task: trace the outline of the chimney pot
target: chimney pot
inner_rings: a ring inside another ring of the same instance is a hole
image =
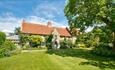
[[[25,22],[24,18],[22,22],[25,23],[26,21]]]
[[[50,21],[48,21],[47,25],[48,27],[52,27],[52,22]]]

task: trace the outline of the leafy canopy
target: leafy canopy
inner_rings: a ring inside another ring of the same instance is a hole
[[[115,5],[113,1],[114,0],[68,0],[66,5],[65,8],[64,13],[65,11],[65,16],[66,16],[69,22],[70,28],[77,27],[81,29],[83,31],[90,26],[92,26],[96,24],[106,24],[108,28],[109,27],[112,31],[115,31]]]

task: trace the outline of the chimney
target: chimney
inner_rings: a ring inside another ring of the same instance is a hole
[[[25,22],[26,22],[23,18],[21,26],[21,30],[22,32],[24,25],[25,27]]]
[[[47,25],[48,27],[52,27],[52,22],[50,21],[48,21]]]
[[[22,22],[23,23],[27,22],[23,19]]]

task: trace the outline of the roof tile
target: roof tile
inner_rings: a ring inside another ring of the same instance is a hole
[[[46,35],[50,35],[51,33],[54,29],[55,28],[56,28],[60,35],[61,36],[63,36],[70,37],[71,35],[68,30],[67,28],[51,27],[46,26],[48,25],[35,24],[33,23],[23,22],[22,25],[22,32],[25,33],[33,34]]]

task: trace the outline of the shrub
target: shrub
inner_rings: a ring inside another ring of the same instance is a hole
[[[71,40],[67,40],[66,37],[64,40],[60,42],[60,47],[61,49],[65,49],[74,47],[74,45],[73,45]]]
[[[0,58],[5,56],[5,52],[6,52],[4,48],[0,48]]]
[[[46,46],[48,49],[52,49],[52,41],[53,35],[50,35],[46,37]]]
[[[0,57],[9,56],[13,55],[12,54],[12,51],[16,49],[16,47],[13,43],[9,41],[6,41],[1,45],[0,50]]]
[[[92,52],[98,55],[104,56],[108,56],[112,57],[115,56],[115,52],[113,50],[112,52],[112,47],[110,47],[108,43],[100,43],[97,47],[93,48]]]
[[[30,45],[28,44],[26,44],[21,48],[25,50],[26,48],[26,50],[29,49],[30,49]]]
[[[1,32],[0,33],[0,45],[1,45],[5,42],[6,38],[6,37],[5,33]]]
[[[16,49],[16,47],[13,43],[9,41],[5,41],[5,42],[2,46],[2,48],[4,48],[11,51]]]
[[[20,34],[19,37],[19,41],[21,46],[23,47],[29,40],[29,36],[24,34]]]
[[[31,36],[30,35],[29,40],[31,44],[29,44],[33,47],[36,47],[41,46],[42,41],[43,43],[43,38],[40,36]]]

